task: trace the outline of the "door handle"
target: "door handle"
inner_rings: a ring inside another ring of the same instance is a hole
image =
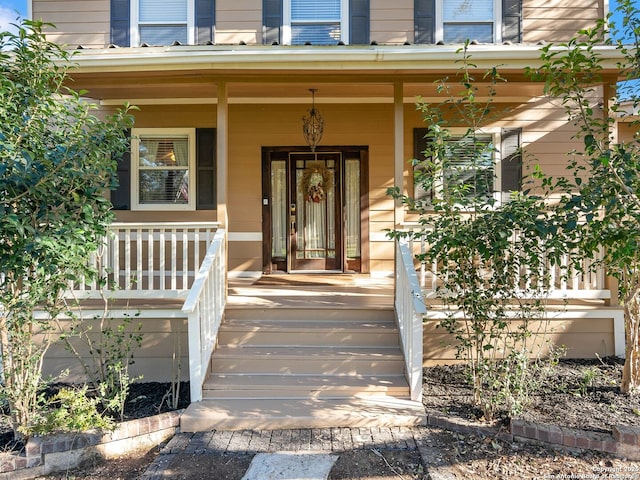
[[[290,218],[290,229],[292,234],[295,234],[296,232],[296,217],[295,215],[291,215]]]

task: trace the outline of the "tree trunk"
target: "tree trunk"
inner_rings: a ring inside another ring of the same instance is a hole
[[[640,394],[640,284],[636,283],[634,289],[630,291],[625,302],[624,308],[625,320],[625,340],[626,344],[625,353],[625,361],[621,384],[621,391],[631,395],[636,395]]]

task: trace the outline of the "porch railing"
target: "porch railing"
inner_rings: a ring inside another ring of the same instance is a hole
[[[594,270],[590,268],[593,262],[599,261],[602,257],[602,252],[599,258],[593,260],[585,259],[581,269],[570,269],[568,255],[557,265],[547,265],[548,271],[549,284],[545,296],[552,299],[611,299],[611,292],[605,284],[605,270],[601,266]],[[414,256],[427,253],[428,247],[423,238],[417,239],[412,238],[407,240],[421,288],[426,296],[432,296],[441,280],[437,263],[428,264],[418,261]],[[416,232],[424,230],[424,226],[417,223],[404,223],[402,229],[406,231]],[[532,278],[532,275],[522,275],[526,278]]]
[[[395,304],[396,316],[400,332],[401,344],[404,353],[406,374],[410,387],[411,400],[420,401],[422,394],[423,337],[423,318],[427,311],[413,263],[413,256],[408,244],[396,240],[396,255]]]
[[[227,299],[226,254],[226,239],[225,230],[219,229],[216,233],[209,247],[184,304],[181,310],[188,316],[188,335],[191,402],[202,400],[202,386],[206,376],[207,368],[215,347],[218,331],[221,324]]]
[[[87,298],[100,297],[103,290],[108,290],[109,298],[185,298],[193,283],[208,247],[212,241],[219,225],[217,222],[159,222],[155,223],[115,223],[110,226],[110,233],[97,253],[89,260],[99,273],[98,279],[90,280],[80,279],[70,285],[70,292],[79,298]]]

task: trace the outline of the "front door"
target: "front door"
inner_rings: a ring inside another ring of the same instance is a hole
[[[367,215],[363,215],[363,167],[366,163],[366,150],[349,148],[321,149],[311,152],[300,149],[274,148],[264,148],[263,153],[263,203],[264,273],[302,271],[363,271],[362,254],[363,225]]]

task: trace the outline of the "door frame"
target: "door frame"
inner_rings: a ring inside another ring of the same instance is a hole
[[[369,193],[368,189],[369,165],[368,146],[317,146],[315,152],[334,152],[342,154],[342,163],[346,153],[350,153],[352,159],[356,151],[360,162],[360,257],[359,262],[349,264],[346,257],[345,240],[346,233],[343,196],[340,192],[337,196],[341,201],[340,209],[342,213],[339,217],[341,234],[340,244],[341,257],[339,263],[339,272],[347,272],[370,273],[369,213]],[[273,153],[287,154],[287,158],[289,153],[311,153],[310,147],[290,146],[277,146],[275,147],[262,147],[262,216],[263,274],[269,274],[275,271],[284,271],[288,273],[291,269],[291,260],[287,258],[286,265],[283,270],[276,268],[272,258],[272,242],[273,234],[272,230],[271,201],[271,157]],[[287,257],[291,252],[289,229],[287,233]],[[336,180],[336,185],[343,189],[343,178]],[[290,168],[287,160],[287,178],[290,178]],[[344,177],[344,165],[340,166],[341,177]],[[287,183],[289,189],[289,179]]]

